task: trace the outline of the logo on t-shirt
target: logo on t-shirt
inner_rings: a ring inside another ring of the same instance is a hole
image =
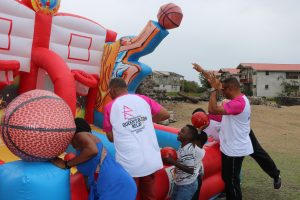
[[[131,108],[130,108],[124,105],[123,108],[124,119],[127,120],[132,117],[134,116],[130,113],[133,111]]]
[[[144,128],[144,121],[148,120],[147,119],[147,117],[145,116],[136,116],[138,117],[133,117],[128,119],[126,122],[122,123],[122,126],[125,128],[129,126],[131,126],[131,129],[135,131],[136,133],[136,129],[139,129]]]
[[[140,116],[142,115],[135,116],[132,109],[124,105],[123,108],[124,120],[126,121],[121,125],[125,128],[129,128],[131,130],[132,134],[133,132],[138,133],[142,131],[145,127],[144,122],[147,121],[147,117],[145,116]]]

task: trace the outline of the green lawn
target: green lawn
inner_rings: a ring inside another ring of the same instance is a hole
[[[262,170],[252,157],[248,157],[243,161],[242,178],[242,185],[243,199],[248,200],[300,200],[300,155],[296,155],[292,152],[288,154],[280,153],[275,153],[269,152],[271,156],[274,160],[276,164],[281,171],[282,183],[282,188],[279,190],[273,190],[273,180],[265,173]]]

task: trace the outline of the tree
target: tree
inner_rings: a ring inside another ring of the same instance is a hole
[[[299,89],[300,85],[297,81],[293,80],[289,82],[285,81],[284,80],[281,84],[282,87],[283,85],[283,89],[282,94],[279,95],[282,96],[299,96]]]
[[[201,89],[202,88],[206,90],[212,87],[210,85],[209,83],[206,79],[202,73],[199,73],[199,80],[201,85]]]
[[[193,81],[191,81],[183,80],[184,90],[184,92],[198,93],[200,91],[200,87],[197,82]]]

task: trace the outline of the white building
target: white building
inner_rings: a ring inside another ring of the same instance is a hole
[[[161,71],[153,71],[152,78],[154,81],[154,82],[159,86],[154,88],[157,89],[166,90],[166,92],[178,92],[181,90],[184,78],[184,76],[178,74],[173,72]]]
[[[285,89],[284,83],[288,83],[293,89],[299,93],[300,77],[300,64],[271,64],[249,63],[242,63],[236,68],[240,70],[240,81],[245,89],[252,92],[254,96],[263,97],[274,97],[278,96],[284,92],[286,88]]]

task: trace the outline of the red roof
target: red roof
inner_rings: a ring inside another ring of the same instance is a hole
[[[214,70],[208,70],[206,71],[215,75],[220,75],[222,74],[218,72],[220,71]]]
[[[238,74],[240,70],[236,68],[221,68],[219,71],[219,73],[223,73],[228,72],[230,74]]]
[[[300,71],[300,64],[273,64],[255,63],[242,63],[236,68],[240,69],[245,68],[251,68],[257,71]]]

